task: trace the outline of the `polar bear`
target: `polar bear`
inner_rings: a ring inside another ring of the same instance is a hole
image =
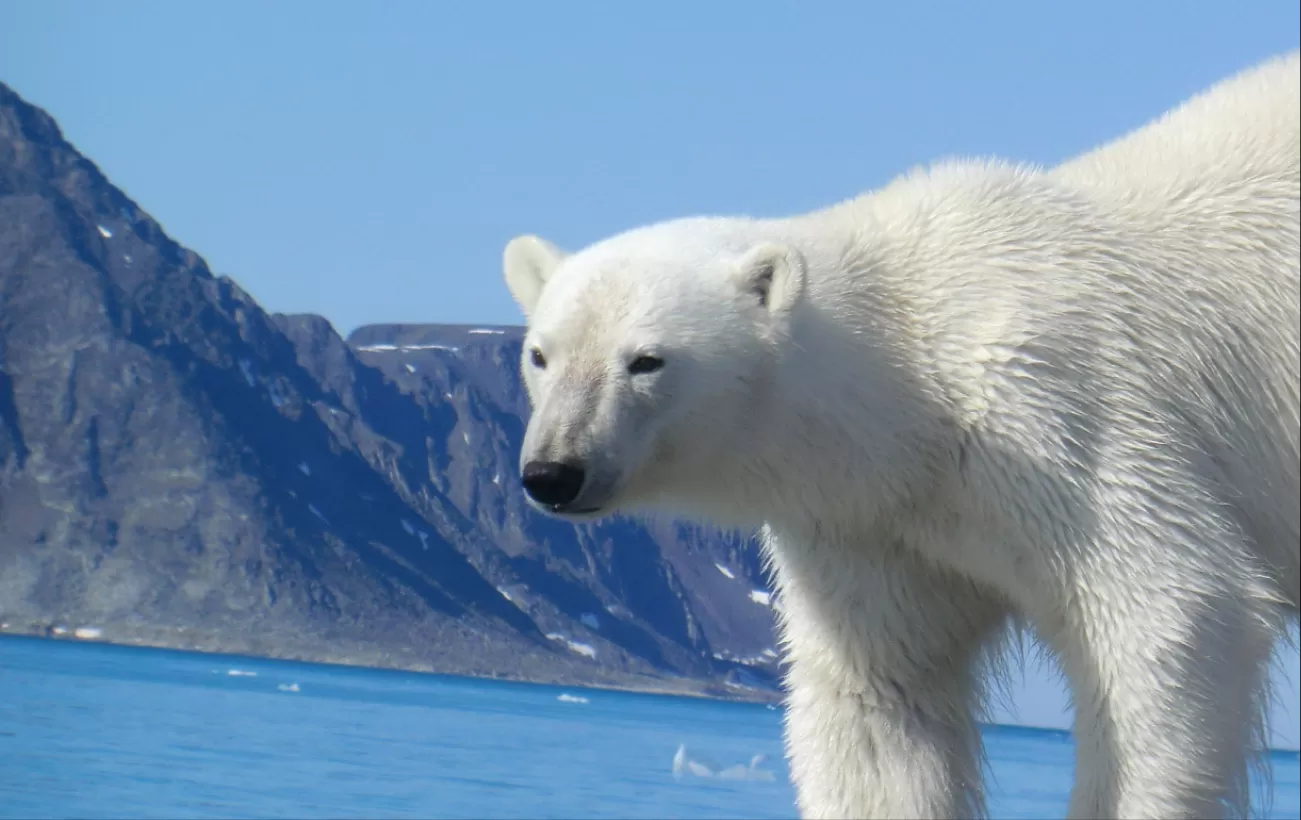
[[[1299,608],[1299,182],[1301,73],[1295,52],[1238,74],[1123,139],[1048,171],[992,161],[944,162],[827,209],[785,218],[685,218],[637,228],[570,254],[535,236],[513,238],[504,249],[504,279],[528,320],[521,365],[532,409],[521,451],[521,482],[536,508],[576,522],[625,511],[690,516],[725,526],[760,528],[775,582],[788,679],[786,746],[803,817],[971,817],[984,813],[979,731],[988,662],[1013,623],[1032,629],[1062,664],[1075,701],[1077,762],[1071,817],[1209,817],[1245,813],[1247,764],[1259,741],[1270,648]]]

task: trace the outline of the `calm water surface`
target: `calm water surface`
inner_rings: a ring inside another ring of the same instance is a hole
[[[782,758],[780,712],[763,707],[631,694],[478,681],[394,672],[0,636],[0,817],[159,818],[519,817],[524,818],[794,818],[793,794]],[[1071,778],[1072,751],[1065,733],[992,726],[984,734],[991,763],[990,804],[996,818],[1062,817]],[[1298,755],[1274,753],[1271,817],[1298,817]],[[772,772],[772,780],[673,775],[673,756],[683,745],[689,759],[742,775],[755,755],[768,755],[756,768]]]

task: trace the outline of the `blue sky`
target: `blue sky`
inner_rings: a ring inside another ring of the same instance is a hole
[[[368,322],[520,322],[499,273],[501,247],[515,233],[536,232],[571,248],[646,221],[698,213],[773,215],[818,207],[876,186],[914,165],[945,156],[994,154],[1049,165],[1132,128],[1235,70],[1298,45],[1301,17],[1296,0],[1092,2],[680,2],[382,2],[203,0],[102,3],[46,0],[6,4],[0,36],[0,79],[56,117],[70,140],[180,241],[239,282],[270,311],[322,313],[343,333]],[[1033,666],[1016,693],[1020,719],[1039,724],[1062,723],[1062,688]],[[1298,655],[1290,649],[1283,658],[1274,724],[1278,742],[1298,747]]]

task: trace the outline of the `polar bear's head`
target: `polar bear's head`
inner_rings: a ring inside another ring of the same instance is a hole
[[[547,513],[573,519],[593,518],[619,511],[675,506],[727,476],[727,466],[754,446],[754,422],[770,395],[771,379],[805,286],[805,261],[795,248],[763,239],[753,221],[689,218],[633,230],[569,255],[534,235],[514,238],[504,250],[504,275],[510,291],[529,321],[522,352],[522,371],[532,408],[520,460],[521,480],[532,504]]]

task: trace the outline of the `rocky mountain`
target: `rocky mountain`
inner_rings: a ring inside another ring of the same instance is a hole
[[[179,245],[65,140],[53,120],[0,83],[0,631],[91,636],[112,641],[532,680],[768,698],[775,691],[776,667],[770,603],[758,557],[746,539],[677,523],[613,520],[580,528],[545,518],[526,507],[515,468],[528,408],[517,372],[522,331],[514,327],[370,326],[344,339],[320,316],[267,314],[229,278],[214,275],[198,255]]]

